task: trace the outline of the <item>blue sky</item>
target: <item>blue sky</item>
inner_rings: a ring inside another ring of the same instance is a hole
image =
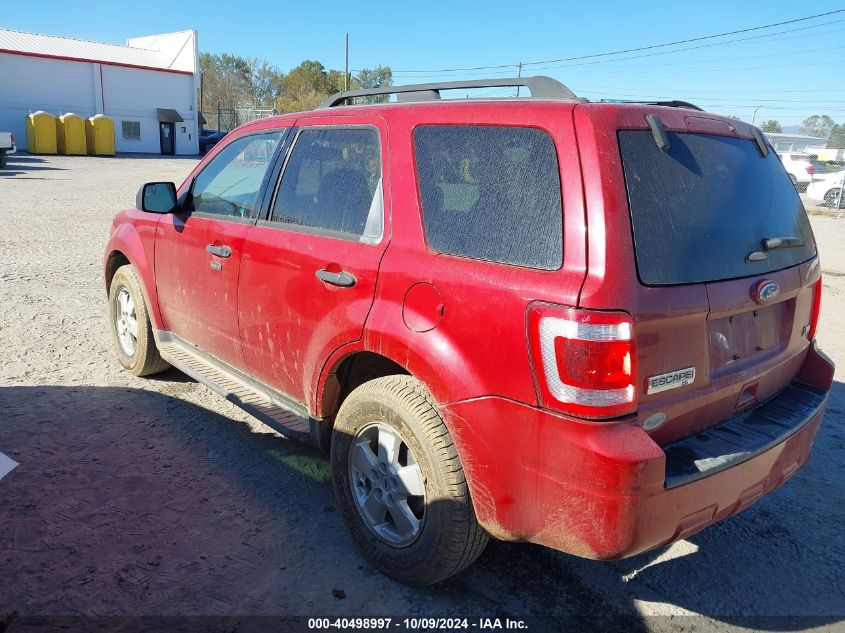
[[[712,0],[707,3],[663,2],[638,3],[614,1],[579,3],[541,1],[464,3],[458,1],[398,2],[245,2],[223,3],[147,0],[129,5],[89,0],[68,12],[66,2],[4,2],[0,27],[119,43],[127,37],[193,28],[198,31],[201,50],[262,57],[286,71],[304,59],[317,59],[329,67],[342,68],[344,32],[350,33],[350,68],[391,65],[396,83],[516,75],[516,63],[566,58],[651,45],[773,23],[845,8],[845,2],[743,1]],[[689,100],[711,110],[751,120],[757,106],[756,123],[774,117],[786,125],[794,125],[810,114],[828,114],[838,121],[845,121],[845,12],[785,26],[667,48],[593,59],[526,66],[525,73],[553,75],[587,98],[676,98]],[[448,73],[441,69],[506,65],[513,67]]]

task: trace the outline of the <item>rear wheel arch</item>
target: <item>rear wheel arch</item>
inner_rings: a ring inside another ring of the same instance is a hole
[[[412,375],[407,369],[387,356],[367,350],[356,350],[348,353],[336,360],[326,372],[320,383],[320,389],[316,401],[319,423],[315,425],[312,440],[320,449],[328,452],[334,419],[344,401],[353,390],[363,384],[375,379],[393,375]]]

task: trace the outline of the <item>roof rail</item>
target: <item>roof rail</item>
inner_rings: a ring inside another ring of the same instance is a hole
[[[494,79],[468,80],[383,87],[371,89],[338,92],[328,98],[319,105],[318,109],[336,107],[354,98],[379,95],[398,94],[398,101],[427,101],[440,99],[440,90],[500,87],[525,87],[529,89],[533,98],[576,100],[579,99],[567,86],[547,76]]]
[[[602,99],[601,102],[606,103],[624,103],[650,105],[685,108],[692,109],[699,111],[704,111],[703,108],[689,102],[681,100],[657,101],[631,100],[623,99]]]

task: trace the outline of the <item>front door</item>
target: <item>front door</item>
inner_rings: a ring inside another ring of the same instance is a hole
[[[216,357],[236,367],[243,367],[238,337],[237,290],[244,240],[254,221],[264,180],[282,135],[280,129],[265,133],[246,135],[233,139],[208,162],[194,179],[183,212],[166,215],[158,224],[155,249],[156,280],[160,309],[167,330]]]
[[[239,286],[239,320],[244,359],[251,374],[295,400],[307,403],[311,379],[331,352],[344,344],[359,339],[374,296],[378,267],[387,242],[385,203],[390,198],[381,178],[386,165],[382,153],[387,131],[378,117],[344,117],[344,126],[333,125],[325,119],[297,120],[298,129],[267,217],[251,229],[245,244]]]
[[[162,155],[174,155],[175,151],[175,145],[174,134],[175,132],[174,123],[170,122],[160,122],[160,146]]]

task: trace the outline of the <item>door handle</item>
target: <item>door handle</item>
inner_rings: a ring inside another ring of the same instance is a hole
[[[331,272],[325,269],[316,270],[316,277],[329,284],[341,287],[350,287],[354,286],[357,280],[353,274],[344,271],[338,272]]]
[[[223,258],[227,258],[231,256],[231,250],[228,246],[222,245],[218,245],[210,244],[206,246],[206,251],[211,254]]]

